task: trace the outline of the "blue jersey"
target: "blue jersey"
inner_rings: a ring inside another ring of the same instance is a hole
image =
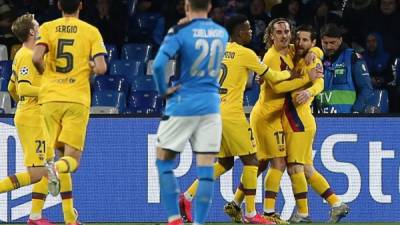
[[[219,113],[220,98],[218,93],[219,89],[219,85],[217,81],[228,38],[228,33],[224,28],[214,22],[210,19],[195,19],[188,23],[176,26],[170,29],[161,46],[154,61],[153,69],[156,85],[161,95],[165,95],[167,90],[165,78],[165,66],[169,60],[177,56],[177,63],[179,66],[179,73],[172,83],[173,86],[180,85],[180,89],[167,99],[165,114],[172,116],[195,116],[215,113]]]

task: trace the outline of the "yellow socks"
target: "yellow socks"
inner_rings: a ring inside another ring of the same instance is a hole
[[[265,188],[264,205],[264,212],[268,214],[273,213],[275,212],[275,208],[276,198],[279,191],[280,183],[283,173],[279,170],[273,168],[269,168],[264,181]]]
[[[307,195],[308,188],[306,178],[304,172],[299,172],[301,173],[296,173],[290,176],[293,191],[296,202],[297,210],[299,214],[300,215],[304,217],[308,216],[309,212],[308,208]]]
[[[197,178],[187,190],[184,194],[185,198],[190,201],[192,201],[192,200],[196,194],[199,183],[198,179]],[[213,168],[214,166],[214,179],[216,179],[220,176],[226,172],[226,170],[222,165],[217,162],[215,162]]]
[[[30,215],[30,219],[34,220],[41,219],[42,217],[42,210],[44,206],[45,200],[47,196],[48,192],[48,181],[47,177],[42,177],[42,179],[37,183],[33,185],[32,192],[32,206]]]
[[[60,193],[62,200],[62,205],[65,223],[67,224],[76,222],[76,216],[74,210],[73,204],[72,187],[72,181],[71,174],[69,173],[61,173],[59,174],[60,184]]]
[[[241,182],[239,186],[236,190],[234,196],[234,201],[236,204],[236,205],[240,206],[243,201],[245,197],[244,190],[243,192],[244,188],[242,182]]]
[[[245,215],[249,217],[251,217],[255,216],[256,212],[255,203],[255,199],[257,184],[257,175],[258,167],[256,166],[245,165],[243,168],[241,183],[242,185],[243,183],[243,191],[245,195],[246,210]]]
[[[77,168],[78,164],[76,160],[73,157],[69,156],[65,156],[61,158],[56,162],[55,163],[56,168],[59,173],[74,173]]]
[[[312,175],[307,181],[316,192],[328,202],[331,207],[339,206],[340,205],[341,201],[338,196],[334,193],[326,179],[318,172],[316,170]]]
[[[7,177],[1,180],[0,181],[0,193],[2,193],[17,189],[21,187],[27,186],[27,185],[31,184],[31,181],[30,176],[28,172],[21,172],[23,173],[18,173]]]

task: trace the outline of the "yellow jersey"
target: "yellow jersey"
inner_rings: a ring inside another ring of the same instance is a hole
[[[275,116],[281,115],[281,111],[284,103],[285,95],[284,93],[275,93],[272,88],[272,86],[277,84],[267,81],[261,85],[259,98],[255,105],[253,109],[255,112],[265,116],[273,114]],[[293,59],[294,55],[294,46],[290,44],[288,53],[285,55],[281,54],[274,46],[270,47],[264,56],[263,61],[269,68],[276,71],[291,70],[294,66],[292,59]]]
[[[45,70],[43,74],[43,79],[41,88],[39,92],[39,103],[54,102],[65,102],[80,103],[90,108],[90,87],[89,78],[91,71],[89,61],[99,55],[107,53],[100,33],[95,27],[74,17],[63,17],[43,24],[39,30],[39,36],[36,45],[45,45],[48,51],[45,63]]]
[[[261,61],[253,50],[245,47],[234,42],[228,42],[222,63],[219,81],[221,88],[220,87],[221,107],[221,115],[224,117],[238,118],[244,115],[243,104],[243,97],[248,78],[249,72],[252,71],[260,75],[265,73],[269,68],[263,63]]]
[[[324,86],[324,81],[321,77],[311,82],[310,82],[305,79],[305,85],[298,89],[286,95],[283,110],[284,115],[282,121],[283,127],[285,132],[301,132],[311,130],[316,130],[316,126],[315,119],[312,114],[311,108],[311,104],[315,96],[319,94],[323,90]],[[303,57],[296,64],[294,70],[301,74],[302,77],[308,77],[308,73],[314,68],[318,67],[322,68],[322,61],[317,58],[314,62],[307,66]],[[310,93],[312,97],[304,104],[299,104],[295,102],[296,95],[296,91],[307,89]]]
[[[32,62],[32,57],[33,53],[31,49],[23,47],[16,53],[13,63],[12,68],[13,74],[10,81],[15,84],[15,91],[19,98],[16,113],[14,119],[16,123],[28,126],[40,126],[40,108],[37,97],[42,77],[38,72],[34,66]],[[29,83],[29,86],[25,85]]]

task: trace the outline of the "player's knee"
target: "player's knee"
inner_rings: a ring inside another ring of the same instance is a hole
[[[257,174],[259,175],[265,171],[267,169],[268,161],[264,160],[262,160],[258,162],[258,172]]]
[[[196,158],[197,166],[212,166],[214,164],[215,156],[214,154],[197,154]]]
[[[47,176],[47,171],[45,167],[29,167],[28,170],[28,172],[30,176],[31,182],[32,184],[35,183],[39,182],[42,178],[43,176]]]
[[[288,174],[291,175],[298,173],[304,172],[304,168],[303,165],[299,164],[294,164],[290,163],[289,165],[288,163],[287,170]]]
[[[168,150],[158,147],[157,148],[156,153],[157,159],[162,160],[173,160],[175,157],[176,153],[172,151]]]
[[[234,162],[234,158],[232,157],[228,157],[230,158],[220,158],[218,159],[218,163],[223,167],[224,167],[225,170],[228,171],[233,168]]]
[[[308,179],[312,176],[315,171],[315,168],[311,165],[304,165],[304,171],[306,178],[307,179]]]
[[[285,158],[281,157],[280,158],[276,158],[272,159],[271,163],[271,167],[273,168],[281,171],[284,172],[286,168],[286,162]]]
[[[259,164],[259,163],[255,154],[251,154],[251,155],[242,156],[240,157],[243,164],[249,166],[258,166]]]

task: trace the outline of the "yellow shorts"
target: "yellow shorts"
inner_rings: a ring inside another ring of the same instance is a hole
[[[15,124],[23,151],[24,155],[24,165],[27,167],[37,167],[44,166],[47,159],[54,158],[54,152],[45,141],[45,135],[42,127],[38,127],[28,126],[16,123]]]
[[[256,143],[257,158],[260,160],[265,160],[273,158],[286,157],[285,139],[281,121],[281,117],[277,115],[276,117],[268,119],[252,111],[250,117],[250,125],[253,130]]]
[[[50,147],[55,148],[56,146],[60,146],[60,142],[68,145],[78,150],[83,151],[84,144],[86,135],[86,131],[89,118],[89,108],[83,105],[78,103],[62,102],[47,102],[42,105],[41,109],[43,116],[44,126],[47,132],[47,136]]]
[[[314,130],[308,130],[310,131],[298,132],[290,132],[285,134],[287,153],[287,162],[289,163],[312,164],[313,164],[312,151],[313,144],[314,138],[316,131]]]
[[[222,158],[234,156],[240,156],[252,154],[256,153],[254,139],[252,131],[244,115],[243,118],[237,119],[228,119],[222,118],[222,135],[221,148],[218,157]]]

